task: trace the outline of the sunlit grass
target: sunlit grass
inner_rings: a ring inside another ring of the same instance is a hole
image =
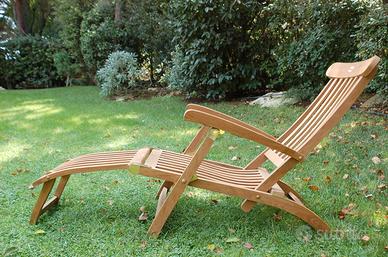
[[[388,155],[387,144],[387,122],[381,117],[366,115],[358,111],[350,111],[343,120],[319,146],[319,152],[310,156],[305,162],[287,175],[284,179],[301,193],[310,208],[325,219],[333,229],[332,233],[324,235],[307,231],[313,237],[301,238],[299,232],[306,228],[303,222],[288,214],[280,211],[281,221],[276,221],[273,217],[277,210],[266,206],[258,206],[247,215],[239,209],[240,199],[188,187],[158,239],[149,238],[146,234],[157,205],[154,197],[160,183],[141,176],[129,176],[127,171],[99,172],[83,175],[74,175],[70,180],[57,211],[43,215],[37,226],[30,226],[27,221],[39,190],[29,191],[27,186],[42,174],[69,158],[91,152],[141,148],[147,146],[156,147],[181,152],[198,130],[198,125],[184,122],[182,117],[185,109],[185,102],[176,97],[163,97],[125,102],[108,101],[101,98],[95,87],[71,87],[46,90],[0,91],[0,256],[8,254],[20,256],[201,256],[213,256],[215,252],[208,249],[208,244],[215,244],[224,256],[367,256],[383,256],[387,238],[387,192],[381,185],[387,184],[384,175]],[[283,107],[275,109],[265,109],[240,103],[205,104],[263,129],[267,132],[278,136],[296,119],[303,109],[298,107]],[[208,158],[243,166],[265,148],[225,133],[216,143]],[[137,221],[140,206],[147,206],[151,218],[145,224]],[[351,203],[356,206],[342,221],[338,217],[338,212]],[[236,237],[242,240],[236,243],[227,243],[226,238]],[[244,242],[250,242],[255,248],[250,251],[243,247]],[[320,189],[313,193],[307,185],[316,185]],[[367,234],[371,240],[364,244],[360,239]],[[382,162],[377,165],[371,161],[376,155]],[[34,234],[38,230],[45,230],[43,235]]]

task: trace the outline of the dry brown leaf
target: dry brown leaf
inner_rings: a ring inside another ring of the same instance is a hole
[[[318,191],[319,189],[319,187],[315,185],[310,185],[308,186],[310,190],[314,191]]]
[[[212,204],[217,205],[219,201],[220,200],[215,199],[211,199],[211,203],[214,203]]]
[[[377,156],[373,156],[375,157],[372,157],[372,162],[375,164],[380,164],[381,163],[381,159]]]
[[[338,215],[338,218],[342,220],[343,219],[344,219],[347,214],[351,215],[352,214],[351,211],[357,206],[353,203],[350,203],[349,205],[341,210]]]
[[[384,171],[380,169],[376,171],[376,175],[377,174],[379,179],[382,180],[385,178],[384,173]]]
[[[141,249],[145,249],[147,245],[147,241],[143,240],[142,241],[140,245],[140,247]]]
[[[282,220],[282,217],[280,213],[274,213],[273,218],[276,222],[278,222]]]
[[[144,222],[142,221],[147,221],[148,217],[148,213],[146,212],[142,212],[139,217],[138,220]]]
[[[146,212],[146,207],[144,206],[142,206],[138,209],[142,212]]]
[[[329,160],[324,160],[323,163],[325,165],[327,165],[329,162]]]
[[[307,182],[311,181],[312,178],[310,177],[305,177],[307,178],[303,178],[303,181]]]
[[[373,194],[369,194],[365,195],[365,197],[369,200],[373,199]]]
[[[331,176],[325,176],[325,181],[328,183],[330,183],[332,180]]]
[[[387,244],[384,248],[385,251],[388,251],[388,246]]]
[[[376,134],[371,134],[371,138],[373,139],[377,139],[378,137],[378,135]]]
[[[254,248],[252,244],[248,242],[246,242],[246,244],[245,242],[243,246],[249,250],[253,249]]]
[[[385,184],[381,184],[377,186],[378,189],[382,191],[386,189],[386,185]]]
[[[349,178],[349,174],[344,174],[343,178],[344,180]]]
[[[361,239],[364,243],[368,243],[370,239],[371,238],[367,235],[364,235]]]

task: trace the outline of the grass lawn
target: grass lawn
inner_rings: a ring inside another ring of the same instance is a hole
[[[380,117],[363,114],[359,111],[350,111],[342,121],[320,145],[319,153],[313,155],[286,176],[285,180],[301,193],[310,207],[327,221],[334,231],[326,235],[313,232],[303,222],[291,215],[266,206],[256,206],[248,215],[239,209],[240,199],[188,187],[157,239],[149,238],[146,234],[156,208],[155,194],[160,183],[145,177],[129,175],[127,171],[99,172],[72,176],[56,210],[43,215],[37,225],[33,226],[28,223],[31,210],[40,190],[29,191],[28,185],[45,172],[68,159],[84,153],[109,150],[133,149],[150,146],[177,151],[182,151],[194,135],[199,126],[182,121],[186,103],[177,97],[164,97],[126,102],[107,101],[100,97],[96,87],[73,87],[42,90],[0,91],[0,255],[27,256],[200,256],[386,256],[388,241],[388,209],[387,192],[382,185],[387,183],[383,175],[387,166],[387,121]],[[280,135],[297,117],[304,109],[297,107],[266,109],[234,103],[207,104],[208,106],[248,122],[276,136]],[[217,141],[208,158],[243,166],[263,149],[254,143],[226,134]],[[149,220],[144,223],[138,221],[140,206],[146,206],[149,211]],[[350,204],[356,205],[343,219],[339,219],[338,213]],[[371,239],[367,243],[360,239],[366,235]],[[250,250],[243,246],[249,242],[254,248]],[[319,190],[310,190],[309,185],[317,186]]]

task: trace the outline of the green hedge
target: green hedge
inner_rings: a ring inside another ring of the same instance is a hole
[[[270,57],[269,49],[272,45],[271,39],[268,38],[266,18],[261,15],[267,15],[263,10],[266,5],[266,1],[236,1],[232,0],[222,1],[203,0],[183,1],[176,0],[171,3],[172,12],[175,18],[174,25],[176,33],[174,39],[178,46],[173,58],[172,67],[167,79],[171,86],[185,91],[194,96],[216,99],[243,93],[248,93],[265,86],[268,76],[263,67]]]
[[[60,77],[55,67],[53,57],[57,45],[48,39],[40,37],[25,36],[9,40],[0,44],[1,53],[0,56],[1,69],[0,73],[2,80],[2,86],[6,88],[42,88],[63,86],[63,78]]]

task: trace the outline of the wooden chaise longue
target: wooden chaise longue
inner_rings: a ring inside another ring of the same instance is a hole
[[[30,223],[35,224],[42,213],[57,205],[71,174],[100,171],[128,169],[130,173],[156,178],[164,181],[157,194],[158,202],[156,213],[147,233],[158,236],[169,215],[187,186],[191,186],[238,197],[244,199],[241,205],[242,211],[249,212],[256,203],[267,205],[281,209],[298,217],[319,231],[329,231],[329,226],[319,216],[305,206],[300,195],[287,184],[281,180],[284,175],[296,165],[304,160],[315,147],[341,119],[376,73],[380,58],[375,56],[367,60],[353,63],[333,63],[325,73],[330,79],[319,95],[306,110],[284,134],[277,138],[255,127],[227,115],[203,106],[188,103],[184,116],[185,120],[203,125],[182,154],[164,150],[149,148],[134,150],[93,153],[80,156],[70,160],[60,165],[33,182],[31,188],[43,184],[41,191],[31,215]],[[222,130],[237,136],[260,143],[268,148],[262,152],[245,167],[239,167],[205,159],[214,142]],[[260,166],[268,160],[275,165],[274,171],[270,172]],[[61,177],[52,198],[47,200],[57,178]]]

